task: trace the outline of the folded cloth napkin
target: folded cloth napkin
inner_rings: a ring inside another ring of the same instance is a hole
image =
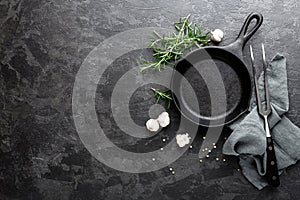
[[[279,172],[281,173],[283,169],[297,162],[300,158],[300,129],[291,122],[284,114],[288,111],[289,105],[288,93],[287,86],[286,59],[284,56],[277,54],[272,60],[267,70],[268,81],[272,111],[272,113],[269,118],[269,122],[272,136],[274,141],[274,147],[276,155]],[[242,169],[243,174],[254,186],[260,190],[269,184],[261,177],[265,175],[266,167],[266,156],[265,152],[266,148],[266,139],[263,119],[258,114],[254,100],[250,108],[250,112],[237,121],[230,125],[230,127],[233,131],[224,144],[223,149],[223,153],[227,155],[232,155],[239,156],[239,163]],[[263,95],[263,74],[261,74],[259,78],[259,89]]]

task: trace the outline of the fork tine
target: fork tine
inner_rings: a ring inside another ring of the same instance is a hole
[[[252,47],[250,44],[250,49],[251,61],[252,67],[253,77],[255,89],[256,98],[258,110],[259,114],[263,115],[262,105],[261,102],[259,91],[258,82],[256,75],[256,70],[254,66],[254,59]]]
[[[264,79],[264,87],[265,95],[266,107],[265,114],[269,114],[271,111],[270,103],[269,90],[268,84],[267,71],[267,64],[265,56],[265,50],[263,42],[262,44],[262,53],[263,63]]]
[[[265,54],[265,50],[263,42],[261,45],[262,47],[262,55],[263,61],[264,67],[266,62]]]
[[[251,62],[254,63],[254,58],[253,54],[252,45],[249,46],[250,50]]]

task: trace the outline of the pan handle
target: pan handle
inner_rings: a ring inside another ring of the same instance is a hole
[[[263,21],[263,17],[262,14],[258,13],[250,13],[246,19],[236,40],[241,46],[242,44],[242,48],[244,48],[244,47],[247,42],[254,34],[259,28],[261,25]],[[248,30],[248,28],[250,24],[253,20],[256,20],[256,24],[250,29],[252,30]]]

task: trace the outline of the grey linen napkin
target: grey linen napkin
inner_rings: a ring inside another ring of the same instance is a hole
[[[272,113],[269,118],[269,122],[273,139],[276,156],[278,164],[278,168],[280,172],[285,168],[296,163],[300,158],[300,129],[296,126],[286,117],[283,115],[289,110],[289,103],[287,85],[286,63],[286,59],[284,56],[277,54],[272,60],[267,70],[267,75],[269,83],[270,94],[271,98]],[[265,175],[266,163],[266,156],[265,152],[266,148],[266,140],[263,120],[259,117],[255,103],[252,103],[250,112],[237,121],[230,125],[230,127],[233,131],[224,144],[223,149],[223,153],[227,155],[232,155],[239,156],[239,163],[242,169],[243,174],[254,186],[260,190],[269,184],[261,177]],[[263,91],[263,79],[261,74],[259,81],[259,85],[260,91]]]

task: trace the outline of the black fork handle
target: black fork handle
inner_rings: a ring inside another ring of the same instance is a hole
[[[277,161],[275,153],[273,141],[272,136],[268,136],[270,137],[266,137],[267,146],[266,151],[267,158],[266,175],[265,174],[267,182],[272,186],[277,187],[280,185],[279,173],[278,172]]]

